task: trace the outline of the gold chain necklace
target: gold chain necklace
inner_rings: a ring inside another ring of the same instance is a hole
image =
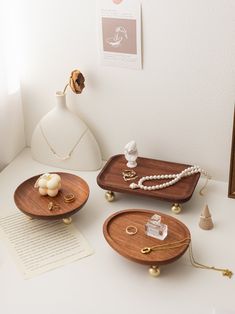
[[[189,249],[189,253],[190,261],[192,265],[193,266],[197,268],[212,270],[218,271],[222,272],[222,275],[230,278],[230,280],[234,272],[230,271],[232,270],[219,268],[212,266],[208,266],[200,263],[196,261],[195,261],[192,250],[192,245],[190,242]]]
[[[141,251],[142,254],[147,254],[153,251],[157,251],[169,249],[172,249],[180,247],[190,243],[191,238],[184,238],[184,239],[177,241],[169,243],[157,245],[158,246],[146,247],[142,248]]]
[[[49,148],[55,157],[60,160],[65,160],[69,159],[77,146],[88,129],[86,128],[78,139],[75,144],[66,156],[62,156],[58,154],[57,153],[55,150],[49,142],[42,128],[41,123],[40,125],[40,129],[44,139],[45,139],[46,142]]]
[[[160,245],[158,245],[150,247],[145,247],[140,250],[142,254],[148,254],[152,252],[152,251],[156,251],[172,249],[180,247],[187,245],[189,245],[189,252],[190,262],[193,267],[198,268],[212,270],[218,271],[222,272],[222,275],[227,277],[230,278],[232,277],[233,273],[231,270],[227,269],[219,268],[212,266],[208,266],[200,263],[196,261],[193,255],[191,240],[190,238],[184,238],[184,239],[177,241]]]

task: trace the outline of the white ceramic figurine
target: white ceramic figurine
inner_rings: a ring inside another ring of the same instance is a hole
[[[136,161],[138,157],[138,152],[136,142],[133,140],[126,144],[126,145],[124,149],[124,153],[125,157],[128,162],[127,163],[127,167],[132,168],[136,167],[137,166],[137,162]]]
[[[61,177],[57,174],[45,173],[39,177],[34,186],[36,188],[38,188],[39,193],[42,195],[48,195],[52,197],[55,197],[58,193],[61,187]]]

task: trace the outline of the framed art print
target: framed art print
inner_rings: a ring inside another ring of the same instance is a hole
[[[120,67],[141,70],[142,68],[141,35],[141,7],[140,0],[99,0],[98,13],[98,32],[100,56],[101,64],[105,66]]]

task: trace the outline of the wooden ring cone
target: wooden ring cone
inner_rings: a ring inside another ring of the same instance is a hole
[[[207,204],[204,209],[202,211],[200,216],[199,225],[201,229],[205,230],[209,230],[213,229],[214,226],[209,209]]]

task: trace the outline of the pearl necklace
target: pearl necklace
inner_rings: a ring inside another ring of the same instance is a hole
[[[145,176],[141,178],[140,179],[137,184],[133,182],[128,186],[132,189],[138,189],[138,188],[149,191],[162,189],[170,186],[175,184],[179,181],[184,177],[190,176],[197,173],[201,173],[204,174],[209,180],[210,176],[206,173],[206,171],[202,169],[198,166],[190,166],[181,172],[176,174],[155,175]],[[162,180],[164,179],[172,179],[169,181],[164,183],[151,186],[147,186],[143,184],[145,181],[154,180]]]
[[[58,154],[56,152],[49,142],[42,128],[41,123],[40,125],[40,129],[44,139],[45,139],[46,142],[49,148],[55,157],[60,160],[64,161],[70,158],[71,158],[71,156],[73,152],[77,146],[88,129],[85,129],[81,135],[78,139],[73,147],[66,156],[61,156]]]

